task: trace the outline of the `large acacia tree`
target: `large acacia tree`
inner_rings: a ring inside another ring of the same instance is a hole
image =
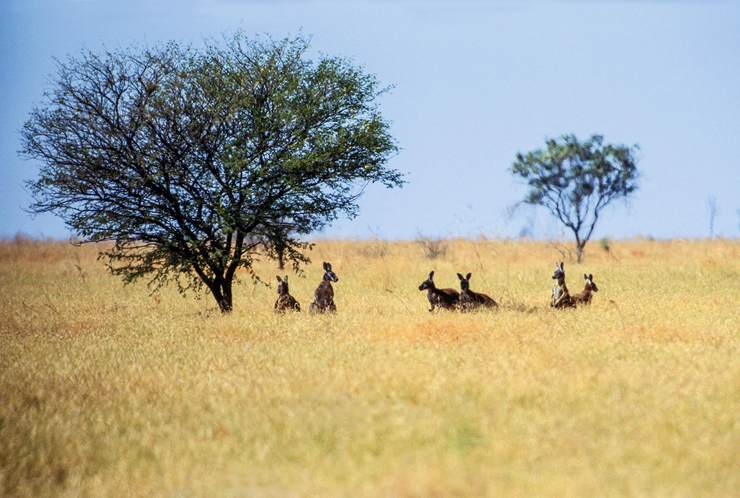
[[[181,290],[208,288],[223,312],[233,308],[232,284],[240,267],[258,279],[252,268],[256,250],[277,245],[296,269],[307,260],[302,236],[323,227],[341,214],[354,216],[358,208],[356,201],[366,184],[376,182],[392,188],[402,184],[401,174],[385,165],[397,149],[377,105],[383,91],[375,77],[341,58],[322,56],[310,59],[306,39],[250,39],[239,32],[220,43],[207,43],[200,49],[173,43],[149,48],[136,48],[98,53],[87,51],[59,62],[54,84],[39,107],[33,110],[22,131],[22,155],[40,162],[39,178],[28,183],[34,199],[31,211],[57,213],[83,242],[113,241],[101,254],[111,271],[129,282],[145,277],[154,288],[174,279]]]
[[[603,136],[595,135],[581,142],[573,134],[546,141],[546,148],[517,154],[511,169],[513,174],[525,180],[529,188],[524,203],[543,206],[574,234],[577,260],[581,261],[585,246],[591,237],[603,209],[616,199],[629,197],[637,188],[638,176],[636,154],[638,146],[604,144]]]

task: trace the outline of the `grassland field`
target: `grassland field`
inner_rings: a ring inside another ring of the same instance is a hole
[[[445,256],[429,260],[414,242],[322,241],[313,249],[305,278],[290,275],[291,292],[306,310],[322,274],[321,261],[331,261],[340,281],[335,284],[337,315],[273,314],[275,263],[260,260],[255,269],[274,286],[254,285],[245,274],[236,289],[234,313],[221,316],[210,296],[182,298],[173,287],[151,296],[144,283],[126,286],[106,272],[93,246],[19,240],[0,243],[0,496],[354,496],[427,497],[468,496],[563,496],[738,497],[740,493],[740,247],[739,241],[626,241],[612,243],[609,252],[592,243],[582,264],[565,261],[570,291],[581,291],[584,272],[593,274],[600,289],[590,307],[559,311],[548,308],[553,265],[561,256],[552,245],[539,242],[450,240]],[[456,272],[472,272],[471,288],[492,295],[501,305],[497,312],[429,314],[426,295],[416,289],[432,268],[439,287],[457,287]]]

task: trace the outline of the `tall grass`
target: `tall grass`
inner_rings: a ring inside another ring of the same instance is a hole
[[[306,309],[321,275],[320,261],[331,261],[340,281],[335,285],[337,316],[273,315],[274,290],[244,279],[237,288],[234,314],[221,316],[208,296],[181,298],[173,288],[151,297],[144,284],[126,287],[106,273],[95,257],[96,248],[20,240],[0,243],[0,496],[625,496],[734,496],[740,488],[740,313],[740,244],[734,241],[610,242],[610,251],[591,250],[582,265],[565,263],[571,292],[581,290],[583,273],[593,273],[600,290],[590,308],[556,312],[547,307],[553,264],[560,254],[548,243],[448,240],[446,254],[431,261],[417,243],[321,242],[314,250],[306,278],[291,277],[291,292]],[[416,289],[432,268],[439,286],[457,286],[456,272],[473,272],[471,288],[491,294],[501,305],[499,312],[429,314],[426,296]],[[273,282],[274,264],[260,261],[258,271]]]

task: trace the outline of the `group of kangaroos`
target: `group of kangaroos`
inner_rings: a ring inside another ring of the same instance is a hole
[[[460,292],[451,288],[437,288],[433,280],[435,271],[431,271],[426,279],[419,286],[420,291],[426,290],[431,312],[438,308],[447,310],[472,311],[478,309],[491,309],[499,307],[496,301],[486,294],[472,291],[470,287],[471,272],[464,276],[457,272],[460,283]],[[585,285],[583,291],[574,295],[570,294],[567,288],[563,261],[556,264],[552,278],[556,283],[552,290],[550,306],[557,309],[574,308],[578,305],[587,305],[591,303],[593,292],[599,292],[592,274],[584,274]],[[338,278],[329,262],[323,262],[324,275],[314,294],[314,299],[309,308],[310,313],[333,313],[337,310],[334,300],[334,290],[331,282],[338,282]],[[285,277],[276,276],[278,283],[277,290],[278,298],[274,306],[275,312],[301,311],[299,302],[289,293],[288,280],[287,274]]]

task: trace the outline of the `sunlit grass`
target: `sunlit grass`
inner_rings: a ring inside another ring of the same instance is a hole
[[[95,260],[95,248],[23,241],[0,243],[0,495],[235,496],[453,496],[457,495],[522,496],[735,496],[740,488],[740,245],[734,241],[613,242],[608,253],[593,244],[583,265],[565,262],[571,292],[581,291],[583,273],[593,273],[600,290],[590,308],[556,312],[548,306],[553,263],[561,256],[551,245],[531,242],[451,241],[443,258],[428,260],[415,243],[320,242],[315,249],[304,279],[291,275],[291,292],[306,310],[321,276],[320,261],[331,261],[340,281],[335,285],[337,316],[273,315],[274,290],[244,279],[237,288],[234,314],[221,317],[209,296],[181,298],[173,288],[151,297],[144,284],[125,287]],[[472,288],[492,295],[501,305],[500,312],[428,314],[426,296],[416,289],[432,268],[439,286],[457,287],[456,272],[473,272]],[[274,283],[273,264],[261,262],[257,271]]]

